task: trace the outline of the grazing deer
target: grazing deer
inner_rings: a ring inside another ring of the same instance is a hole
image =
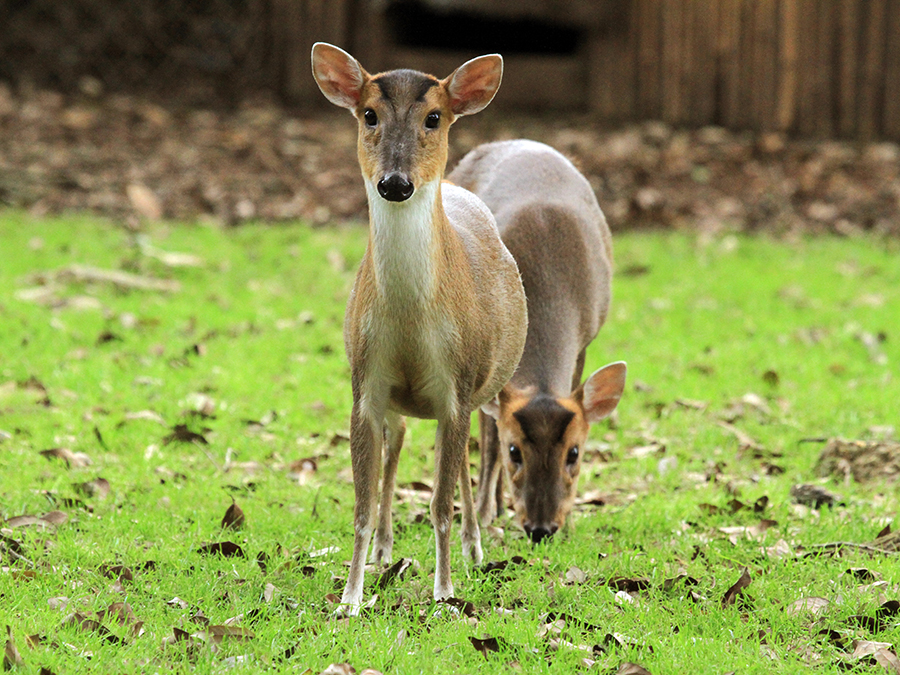
[[[546,145],[525,139],[484,144],[467,154],[447,179],[477,194],[493,212],[503,241],[517,262],[527,297],[529,319],[524,353],[515,373],[494,402],[481,408],[480,419],[482,453],[476,506],[482,526],[490,524],[502,503],[501,461],[505,466],[517,520],[535,543],[555,533],[564,523],[576,496],[582,448],[591,423],[612,414],[623,392],[627,365],[619,361],[598,369],[581,385],[586,349],[604,323],[609,308],[612,258],[610,230],[589,183],[563,155]]]
[[[435,600],[452,597],[449,539],[456,481],[460,479],[463,554],[479,565],[482,559],[479,528],[473,506],[468,464],[468,440],[472,410],[493,399],[515,370],[524,346],[527,321],[525,296],[515,261],[500,240],[493,216],[481,200],[462,188],[442,183],[447,158],[449,126],[460,116],[478,112],[490,103],[500,84],[503,63],[500,55],[487,55],[468,61],[443,80],[412,70],[394,70],[370,76],[352,56],[332,45],[317,42],[312,49],[312,72],[322,92],[332,103],[350,110],[358,120],[358,156],[368,197],[370,224],[367,247],[348,302],[343,335],[352,373],[351,453],[355,494],[355,538],[351,565],[342,599],[343,613],[358,614],[362,599],[365,556],[374,532],[373,562],[390,562],[392,553],[391,505],[398,458],[405,430],[404,415],[437,420],[435,472],[431,512],[436,541]],[[382,455],[384,463],[377,528],[376,510]]]

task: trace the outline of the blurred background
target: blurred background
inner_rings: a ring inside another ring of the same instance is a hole
[[[475,119],[462,121],[452,132],[451,163],[480,141],[525,136],[548,142],[570,156],[588,176],[614,229],[644,226],[700,228],[711,231],[769,230],[781,233],[813,231],[900,233],[900,0],[360,0],[0,0],[0,203],[41,214],[77,209],[120,218],[212,219],[223,223],[304,218],[316,224],[365,219],[365,199],[355,158],[355,127],[345,112],[331,108],[310,77],[309,50],[320,39],[348,49],[371,71],[410,66],[444,77],[467,58],[490,51],[505,55],[505,80],[493,105]]]

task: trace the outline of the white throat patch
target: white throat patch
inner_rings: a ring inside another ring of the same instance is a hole
[[[435,204],[440,192],[440,180],[429,182],[418,187],[410,198],[403,202],[390,202],[379,195],[375,183],[366,178],[365,183],[368,197],[370,224],[373,248],[372,255],[379,292],[389,294],[398,300],[425,299],[433,295],[433,225],[432,221]]]

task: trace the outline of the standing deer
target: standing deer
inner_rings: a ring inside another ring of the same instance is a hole
[[[462,506],[462,545],[464,555],[480,565],[482,557],[479,528],[474,511],[468,465],[468,440],[472,410],[493,399],[512,374],[524,348],[527,320],[525,295],[514,259],[501,242],[493,216],[481,200],[462,188],[442,183],[447,158],[449,126],[460,116],[479,112],[490,103],[500,84],[503,63],[500,55],[487,55],[468,61],[443,80],[412,70],[394,70],[370,76],[352,56],[332,45],[317,42],[312,49],[312,71],[321,91],[332,103],[350,110],[358,120],[358,157],[368,197],[370,225],[367,247],[348,302],[343,335],[352,375],[351,451],[355,496],[353,556],[341,603],[345,614],[358,614],[362,600],[365,557],[374,532],[373,562],[390,562],[393,543],[391,507],[398,458],[405,430],[404,415],[437,420],[434,487],[430,510],[436,541],[435,600],[453,597],[449,541],[455,486],[459,477]],[[383,472],[377,528],[376,511],[382,456]]]
[[[583,445],[587,437],[589,424],[613,413],[624,390],[626,363],[616,362],[599,369],[581,385],[586,349],[604,322],[609,309],[612,258],[610,230],[589,183],[563,155],[548,146],[528,139],[485,144],[468,153],[447,179],[477,194],[494,213],[502,239],[518,264],[526,294],[529,320],[524,354],[513,377],[491,404],[482,407],[480,414],[482,456],[476,505],[481,524],[490,525],[502,501],[501,463],[505,466],[517,520],[535,543],[553,534],[563,525],[575,499]]]

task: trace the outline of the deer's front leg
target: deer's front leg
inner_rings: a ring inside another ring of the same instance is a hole
[[[454,591],[450,570],[450,533],[453,515],[453,500],[456,484],[466,452],[471,413],[467,410],[448,419],[439,421],[437,432],[436,465],[433,495],[431,505],[431,517],[434,529],[436,542],[436,563],[434,587],[434,599],[439,600],[453,597]]]
[[[468,438],[464,448],[464,454],[460,468],[460,488],[462,525],[461,534],[463,556],[471,561],[476,565],[480,565],[483,560],[483,554],[481,543],[480,531],[473,504],[469,463]]]
[[[383,466],[383,473],[378,522],[370,562],[390,564],[392,560],[393,534],[392,529],[392,505],[398,461],[403,442],[406,426],[404,418],[398,414],[389,412],[386,416],[386,442]]]
[[[502,464],[500,460],[500,453],[498,431],[495,419],[479,409],[480,446],[481,450],[478,485],[475,507],[481,525],[487,527],[499,513],[502,506]]]
[[[351,454],[355,495],[354,524],[355,531],[353,553],[346,585],[341,600],[341,613],[352,616],[358,615],[362,603],[364,568],[366,555],[371,539],[376,516],[377,496],[382,443],[383,439],[383,423],[363,413],[360,409],[359,402],[355,399],[351,416]]]

